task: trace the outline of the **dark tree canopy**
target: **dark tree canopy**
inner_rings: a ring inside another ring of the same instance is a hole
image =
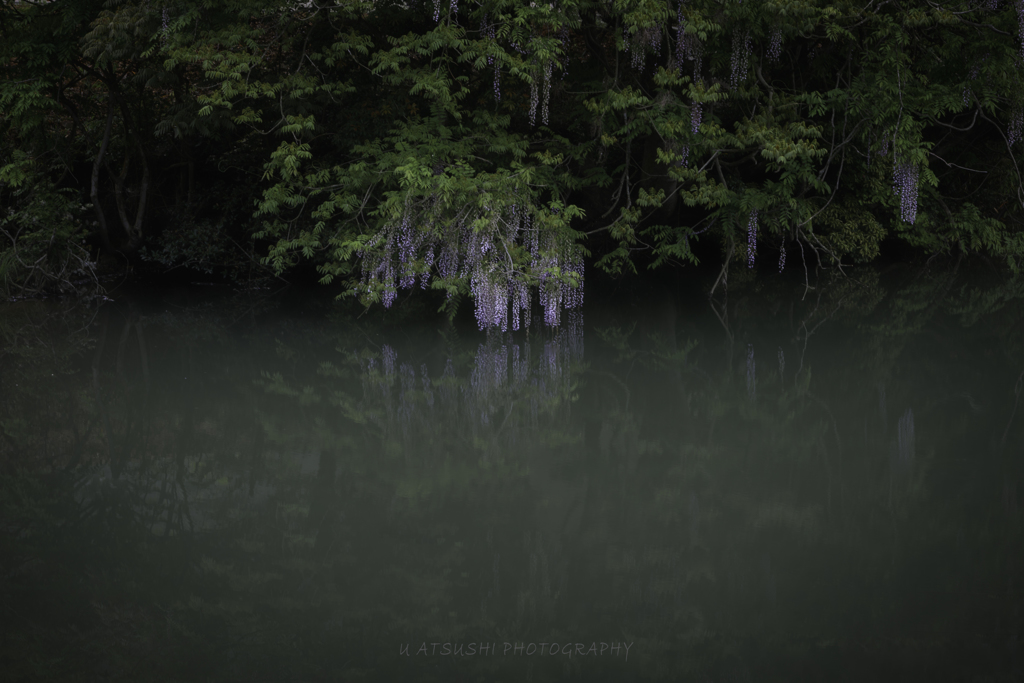
[[[71,287],[96,269],[82,238],[150,264],[220,271],[232,280],[313,266],[322,282],[342,281],[348,293],[389,307],[402,289],[429,288],[446,292],[449,310],[471,296],[481,327],[517,328],[537,298],[550,325],[581,302],[585,264],[609,271],[694,262],[697,241],[719,246],[722,260],[775,270],[787,264],[838,265],[875,259],[884,240],[906,243],[924,253],[985,253],[1016,269],[1024,249],[1020,144],[1024,98],[1024,6],[1020,0],[861,2],[703,0],[403,2],[143,2],[60,0],[53,2],[4,2],[0,8],[0,141],[2,145],[0,277],[9,292]]]

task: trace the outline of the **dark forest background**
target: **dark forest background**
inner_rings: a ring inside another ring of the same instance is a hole
[[[237,2],[56,0],[0,3],[0,285],[8,296],[94,291],[101,272],[196,275],[253,285],[274,277],[333,283],[349,295],[390,306],[403,289],[430,289],[449,312],[471,298],[481,327],[517,327],[521,312],[538,299],[549,324],[580,303],[585,271],[625,272],[702,262],[721,269],[715,288],[739,274],[837,267],[884,257],[984,255],[994,267],[1016,270],[1024,247],[1020,161],[1024,8],[1020,1],[872,2],[665,0],[525,2]]]

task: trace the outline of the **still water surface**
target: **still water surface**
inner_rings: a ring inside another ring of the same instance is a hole
[[[529,332],[490,335],[417,312],[359,315],[300,293],[265,296],[170,291],[127,293],[99,307],[24,302],[0,308],[1,664],[9,680],[256,681],[1010,681],[1024,678],[1021,507],[1024,407],[1018,406],[1024,369],[1024,281],[950,272],[870,270],[807,290],[801,282],[738,287],[712,304],[688,284],[623,287],[591,296],[583,314],[554,333],[535,322]]]

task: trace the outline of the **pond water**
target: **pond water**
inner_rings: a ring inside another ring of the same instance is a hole
[[[1021,680],[1024,675],[1024,552],[1020,499],[1024,470],[1024,280],[972,271],[862,270],[830,281],[738,283],[712,301],[686,281],[599,287],[557,333],[535,322],[528,331],[489,334],[436,316],[424,301],[364,315],[303,291],[261,295],[176,289],[122,294],[99,306],[25,302],[0,307],[0,572],[0,664],[10,680],[89,681],[708,681]]]

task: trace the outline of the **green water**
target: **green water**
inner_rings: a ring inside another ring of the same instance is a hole
[[[490,334],[425,315],[414,301],[406,314],[352,311],[296,292],[260,295],[177,290],[125,293],[98,307],[25,301],[0,307],[0,572],[0,679],[16,681],[1010,681],[1024,678],[1021,507],[1024,408],[1018,405],[1024,368],[1024,282],[975,273],[901,270],[856,272],[834,282],[739,284],[713,302],[688,283],[612,287],[590,294],[583,315],[553,333],[535,322],[528,332]]]

